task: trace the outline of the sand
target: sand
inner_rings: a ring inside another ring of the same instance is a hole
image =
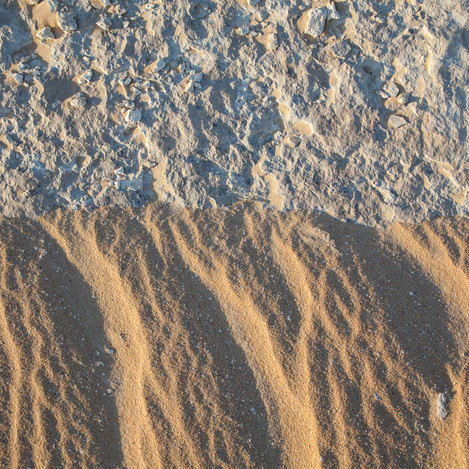
[[[468,429],[469,285],[468,219],[460,218],[439,219],[417,225],[395,224],[384,230],[343,223],[327,215],[259,210],[259,206],[238,204],[230,210],[192,210],[152,204],[143,210],[101,209],[90,214],[82,211],[54,212],[36,219],[0,219],[0,466],[11,468],[42,467],[91,468],[282,468],[463,468],[469,465]]]
[[[469,18],[466,0],[377,0],[191,0],[41,0],[1,0],[0,5],[0,211],[7,216],[38,215],[55,207],[93,210],[101,206],[139,207],[156,200],[194,208],[229,207],[241,200],[252,200],[274,209],[324,212],[339,219],[382,228],[396,221],[415,223],[441,216],[469,216],[468,112],[469,70]]]

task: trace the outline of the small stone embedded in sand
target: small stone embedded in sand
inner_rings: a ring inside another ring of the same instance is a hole
[[[86,106],[87,102],[86,96],[82,93],[79,93],[71,98],[69,102],[70,106],[74,107],[75,108],[82,108]]]
[[[52,31],[49,27],[46,27],[41,30],[40,30],[36,33],[36,37],[40,39],[45,40],[55,39],[55,36]]]
[[[331,4],[327,6],[327,20],[335,20],[340,19],[340,15],[336,8],[336,6],[334,2],[331,2]]]
[[[235,29],[235,34],[241,37],[245,37],[249,35],[250,31],[249,27],[245,25]]]
[[[138,109],[134,109],[136,110],[131,110],[127,111],[126,116],[125,114],[126,120],[127,122],[131,124],[135,124],[140,121],[142,117],[142,112]]]
[[[300,18],[297,25],[300,32],[304,34],[313,38],[317,37],[324,31],[326,20],[328,16],[328,10],[324,7],[308,9]]]
[[[78,83],[81,84],[91,83],[90,82],[93,77],[93,72],[92,70],[88,70],[78,79]]]
[[[295,136],[287,136],[285,140],[285,144],[292,148],[295,148],[299,146],[301,142],[301,140],[299,137]]]
[[[181,86],[184,92],[189,92],[193,91],[193,84],[192,80],[188,77],[187,77],[181,82]]]
[[[387,99],[391,96],[386,91],[382,89],[379,89],[374,92],[383,99]]]
[[[381,186],[377,188],[378,192],[381,194],[383,201],[387,204],[395,203],[396,197],[393,193],[391,188],[381,185]]]
[[[396,97],[399,95],[400,91],[398,86],[394,82],[390,82],[392,83],[389,83],[385,90],[389,95],[389,96]]]
[[[75,31],[79,28],[78,27],[76,19],[77,17],[75,12],[63,11],[59,11],[57,14],[58,22],[61,29],[65,32]]]
[[[352,49],[350,45],[346,42],[342,40],[337,42],[330,47],[330,50],[337,56],[342,58],[346,57],[351,50]]]
[[[22,74],[18,73],[13,73],[12,76],[15,81],[19,84],[23,84],[24,80],[24,76]]]
[[[389,118],[389,123],[395,128],[399,128],[407,124],[407,120],[403,117],[399,115],[391,115]]]
[[[103,30],[107,30],[111,27],[112,23],[111,19],[110,19],[106,17],[102,17],[99,21],[96,22],[96,26],[97,26]]]
[[[437,415],[441,420],[445,420],[447,417],[449,412],[448,408],[449,402],[449,396],[445,393],[439,393],[437,400]]]

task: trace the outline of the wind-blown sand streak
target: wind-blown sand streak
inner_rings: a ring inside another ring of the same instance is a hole
[[[1,219],[0,226],[0,466],[5,467],[92,467],[153,468],[182,467],[255,468],[412,467],[460,468],[469,465],[468,428],[469,289],[468,220],[461,218],[439,220],[414,226],[397,224],[384,231],[339,222],[328,216],[293,212],[260,211],[255,205],[240,205],[230,210],[176,210],[166,205],[151,205],[144,210],[103,209],[91,214],[71,211],[53,213],[37,220]],[[446,393],[449,399],[447,419],[437,418],[437,394]]]

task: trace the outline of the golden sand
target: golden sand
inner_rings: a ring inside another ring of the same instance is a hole
[[[0,467],[131,468],[463,468],[469,466],[468,428],[469,292],[468,219],[435,220],[415,226],[396,224],[382,231],[337,221],[327,216],[259,211],[253,204],[228,210],[176,210],[164,205],[151,205],[141,212],[107,208],[93,213],[59,212],[36,220],[2,219],[0,223]],[[449,399],[447,419],[437,418],[437,394],[445,392]]]

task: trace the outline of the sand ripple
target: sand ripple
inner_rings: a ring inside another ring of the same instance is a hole
[[[141,212],[107,208],[90,214],[71,211],[49,215],[36,221],[2,219],[0,225],[0,467],[198,468],[425,467],[460,468],[468,466],[468,416],[469,286],[468,221],[461,218],[435,221],[414,226],[397,224],[381,231],[336,221],[329,217],[293,212],[287,214],[261,211],[251,204],[227,210],[174,210],[167,206],[151,205]],[[448,394],[448,417],[443,421],[435,414],[439,392]]]

